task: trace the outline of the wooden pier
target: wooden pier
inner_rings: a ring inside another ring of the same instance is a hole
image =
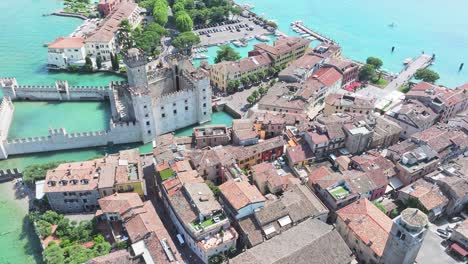
[[[329,44],[335,43],[334,41],[320,34],[304,25],[302,22],[295,22],[294,25],[295,26],[300,29],[304,31],[305,33],[309,34],[318,40],[319,40],[326,43],[331,43]]]

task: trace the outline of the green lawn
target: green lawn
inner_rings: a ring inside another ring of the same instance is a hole
[[[382,78],[379,79],[375,78],[371,80],[372,83],[378,86],[384,87],[385,86],[388,84],[388,81]]]
[[[160,172],[161,180],[164,181],[170,178],[174,175],[174,171],[170,168],[165,170],[164,170]]]
[[[196,221],[191,223],[194,228],[199,227],[201,230],[202,226],[204,228],[206,228],[210,226],[215,223],[214,218],[217,216],[218,216],[220,220],[224,220],[226,217],[225,218],[224,214],[220,214],[215,216],[214,216],[211,218],[207,219],[200,223]]]
[[[332,195],[332,196],[336,198],[339,197],[345,197],[348,193],[349,195],[349,191],[343,187],[341,186],[339,186],[329,191]]]

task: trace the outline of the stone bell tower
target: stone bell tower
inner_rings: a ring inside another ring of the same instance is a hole
[[[384,264],[410,264],[414,263],[427,232],[428,220],[428,216],[418,209],[414,208],[407,208],[401,212],[401,214],[393,220],[393,224],[387,242],[382,259]]]

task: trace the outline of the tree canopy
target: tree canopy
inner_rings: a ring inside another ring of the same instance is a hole
[[[371,79],[375,76],[375,66],[370,64],[365,64],[361,69],[359,73],[359,79],[362,81],[367,81]]]
[[[382,68],[383,63],[381,59],[374,57],[368,57],[366,61],[367,64],[372,65],[376,68],[374,69],[380,69],[381,66]]]
[[[155,22],[163,26],[168,22],[168,4],[166,0],[155,0],[153,7],[153,15]]]
[[[193,23],[192,19],[186,11],[178,11],[180,12],[176,13],[176,21],[175,19],[176,26],[178,31],[182,32],[186,32],[191,31],[193,27]]]
[[[440,77],[438,73],[432,70],[428,69],[418,69],[415,74],[414,77],[416,80],[421,80],[426,82],[433,83],[439,79]]]
[[[23,172],[23,178],[24,182],[33,184],[36,180],[41,180],[45,178],[47,171],[53,169],[57,168],[60,164],[66,162],[64,161],[59,161],[55,162],[51,162],[43,164],[40,164],[30,165],[25,168]]]
[[[198,35],[197,35],[192,32],[184,32],[179,35],[172,41],[172,45],[183,53],[189,53],[192,47],[200,43],[200,39]]]
[[[221,48],[217,51],[217,55],[215,59],[215,63],[219,63],[223,61],[236,61],[240,59],[241,57],[239,53],[233,48],[232,47],[227,45],[224,45],[220,47]]]

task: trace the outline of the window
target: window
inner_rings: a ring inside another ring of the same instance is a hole
[[[147,120],[146,125],[150,125],[150,122],[148,121]]]
[[[149,117],[149,115],[147,114],[145,114],[145,117]]]
[[[186,103],[189,101],[187,99],[183,101]]]
[[[188,106],[187,107],[186,105],[185,110],[188,111]]]
[[[173,106],[176,106],[176,103],[173,103]]]
[[[173,110],[173,113],[176,115],[177,114],[177,110]]]
[[[151,130],[148,130],[147,133],[150,134],[151,134]]]
[[[206,103],[205,104],[204,102],[203,107],[206,107]]]
[[[206,112],[202,113],[205,115],[206,115]]]
[[[147,105],[144,105],[144,109],[148,108],[147,107]]]
[[[162,117],[163,118],[165,118],[165,114],[163,112]]]

